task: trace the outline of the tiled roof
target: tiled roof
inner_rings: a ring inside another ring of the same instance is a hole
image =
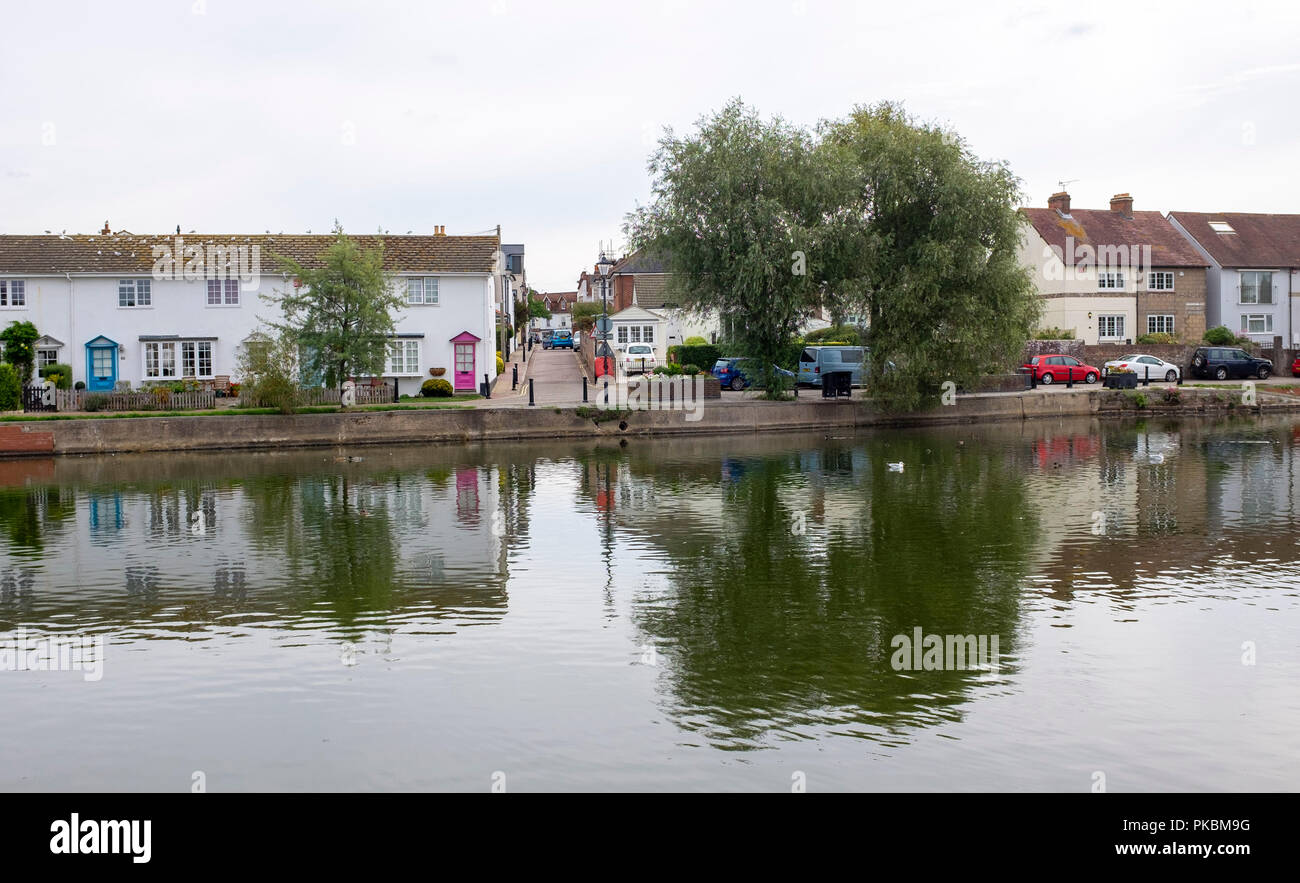
[[[274,272],[278,267],[273,255],[289,257],[308,267],[319,266],[318,256],[333,241],[333,235],[238,235],[158,234],[140,235],[122,232],[105,235],[0,235],[0,273],[112,273],[149,274],[154,266],[153,245],[166,245],[174,251],[178,237],[188,246],[219,245],[229,247],[258,245],[262,272]],[[466,236],[378,236],[351,236],[362,248],[370,249],[383,242],[385,269],[392,272],[492,273],[500,241],[496,235]]]
[[[1051,208],[1021,208],[1022,213],[1046,242],[1068,256],[1067,237],[1073,237],[1073,253],[1077,262],[1083,260],[1087,252],[1080,254],[1081,246],[1088,245],[1093,250],[1106,247],[1139,248],[1150,245],[1152,266],[1183,267],[1205,267],[1208,263],[1173,226],[1166,218],[1156,211],[1134,211],[1130,216],[1109,210],[1073,209],[1068,217]]]
[[[541,298],[549,305],[559,305],[552,308],[562,312],[570,312],[573,303],[577,300],[577,291],[570,292],[545,292],[538,295]]]
[[[1206,213],[1176,211],[1169,214],[1223,267],[1300,267],[1300,214]],[[1211,221],[1224,221],[1236,232],[1232,233],[1217,233],[1210,225]]]
[[[665,272],[664,262],[660,257],[647,254],[643,250],[638,250],[616,262],[611,273],[618,274],[661,274]]]

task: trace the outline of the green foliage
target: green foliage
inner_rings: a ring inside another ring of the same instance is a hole
[[[588,332],[594,329],[596,318],[602,315],[602,303],[598,302],[575,302],[571,308],[571,318],[573,330],[581,332]]]
[[[691,336],[686,338],[683,343],[687,346],[701,346],[708,345],[708,341],[704,337],[698,336]]]
[[[237,368],[244,400],[271,407],[284,414],[294,414],[303,401],[303,392],[300,387],[301,369],[299,362],[299,349],[296,336],[286,331],[274,337],[262,332],[256,333],[244,346],[237,359]]]
[[[84,381],[76,381],[74,385],[74,389],[78,391],[86,389],[86,385]]]
[[[1073,329],[1063,329],[1055,326],[1051,326],[1034,331],[1030,339],[1039,340],[1071,340],[1075,339],[1075,333]]]
[[[696,365],[688,363],[683,365],[681,369],[681,374],[688,376],[694,376],[701,373],[701,369]]]
[[[12,321],[0,334],[0,343],[3,343],[3,360],[11,365],[17,371],[21,383],[25,383],[31,378],[35,360],[34,342],[41,337],[35,326],[29,321]]]
[[[1131,391],[1124,394],[1131,400],[1135,408],[1142,410],[1146,408],[1148,404],[1148,399],[1144,393]]]
[[[549,320],[553,315],[542,299],[530,295],[527,310],[529,318],[545,319]]]
[[[108,404],[108,396],[104,394],[89,394],[82,397],[81,410],[88,412],[97,412],[106,409]]]
[[[701,120],[696,134],[681,139],[666,134],[651,161],[653,202],[629,217],[629,233],[633,246],[664,258],[671,299],[689,311],[717,310],[743,350],[757,359],[767,375],[780,350],[822,303],[823,262],[830,252],[820,245],[832,182],[825,165],[817,161],[816,143],[808,133],[779,119],[763,120],[740,100],[733,100],[717,113]],[[685,346],[679,356],[682,362],[713,363],[695,354],[705,348]]]
[[[496,372],[498,376],[504,373],[504,368],[505,364],[503,359],[499,354],[496,358]]]
[[[828,269],[831,314],[853,313],[869,317],[865,342],[872,350],[867,387],[877,404],[888,410],[913,410],[935,404],[944,380],[971,387],[980,375],[1000,369],[1017,358],[1039,315],[1041,306],[1019,257],[1022,222],[1016,208],[1021,200],[1018,181],[1005,164],[980,161],[958,137],[933,125],[916,121],[895,103],[856,108],[847,119],[823,127],[822,160],[843,187],[833,208],[838,227],[824,239],[832,255]]]
[[[441,378],[433,378],[424,382],[421,387],[421,395],[428,397],[450,397],[455,393],[450,382]]]
[[[692,364],[710,369],[724,355],[716,345],[706,344],[704,345],[689,346],[683,345],[677,349],[677,362],[681,364]]]
[[[578,418],[591,419],[597,424],[608,421],[625,419],[633,414],[631,410],[608,409],[589,406],[580,406],[574,410]]]
[[[1165,332],[1157,332],[1140,335],[1135,341],[1139,344],[1178,344],[1178,339],[1176,335]]]
[[[862,331],[854,326],[840,325],[812,331],[804,335],[803,342],[807,345],[819,345],[836,344],[857,346],[862,344]]]
[[[874,354],[867,386],[877,403],[890,410],[912,410],[937,402],[943,380],[965,385],[1017,359],[1041,309],[1020,256],[1019,182],[1004,164],[979,161],[952,133],[913,120],[895,103],[856,108],[846,119],[822,125],[815,135],[779,120],[764,121],[738,100],[702,120],[691,138],[664,137],[651,163],[653,202],[628,219],[633,246],[664,257],[672,297],[686,309],[717,310],[730,337],[728,355],[747,355],[768,375],[773,363],[787,366],[798,329],[817,309],[869,317],[865,340]],[[773,398],[781,394],[770,375],[761,382]],[[682,352],[681,362],[707,363]]]
[[[1207,330],[1203,336],[1203,342],[1217,346],[1226,346],[1235,345],[1237,338],[1235,332],[1224,326],[1220,325]]]
[[[383,271],[383,245],[365,251],[336,224],[334,240],[309,268],[288,257],[275,256],[282,270],[301,281],[301,287],[274,292],[266,298],[283,311],[284,321],[273,326],[279,332],[290,335],[303,351],[306,373],[325,377],[329,384],[339,386],[351,376],[383,374],[396,313],[404,307],[405,296],[398,283]]]
[[[69,390],[72,386],[72,369],[70,365],[64,364],[50,364],[39,369],[38,374],[43,379],[54,379],[58,390]]]
[[[17,370],[11,363],[0,363],[0,411],[12,411],[19,410],[22,406],[21,397],[22,383]]]
[[[651,373],[666,376],[677,376],[684,373],[683,367],[675,363],[669,363],[655,367]]]

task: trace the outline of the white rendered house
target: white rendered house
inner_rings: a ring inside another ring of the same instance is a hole
[[[311,267],[333,239],[333,235],[137,235],[121,231],[96,235],[0,235],[0,326],[29,319],[41,334],[36,362],[70,364],[74,378],[93,390],[111,390],[118,384],[229,376],[236,383],[239,350],[250,337],[280,317],[277,308],[261,296],[296,284],[279,270],[275,255],[285,255]],[[500,287],[499,236],[450,236],[440,233],[430,236],[353,236],[362,249],[384,244],[384,265],[404,294],[383,378],[396,381],[401,394],[416,394],[432,368],[442,368],[457,390],[473,392],[483,380],[495,377],[495,293]]]

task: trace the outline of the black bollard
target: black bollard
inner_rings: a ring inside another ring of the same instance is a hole
[[[518,383],[518,362],[513,365],[512,387],[512,391],[517,389]]]
[[[1145,387],[1149,386],[1150,380],[1150,368],[1148,364],[1145,368],[1144,373],[1143,386]]]
[[[588,403],[588,383],[587,378],[584,373],[582,380],[582,399],[583,403]]]
[[[529,378],[528,382],[529,384],[529,406],[533,406],[535,404],[534,395],[534,383],[532,378]]]
[[[1067,367],[1067,380],[1066,387],[1071,390],[1073,386],[1073,367]]]
[[[484,377],[484,398],[489,399],[491,398],[491,387],[488,375],[485,372]]]

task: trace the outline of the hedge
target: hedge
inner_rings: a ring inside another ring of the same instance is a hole
[[[22,406],[22,384],[17,371],[12,364],[0,363],[0,412],[19,410]]]
[[[724,356],[721,351],[716,345],[704,344],[706,345],[689,346],[683,345],[676,348],[676,360],[678,364],[690,364],[705,367],[705,370],[711,370],[718,360]]]

